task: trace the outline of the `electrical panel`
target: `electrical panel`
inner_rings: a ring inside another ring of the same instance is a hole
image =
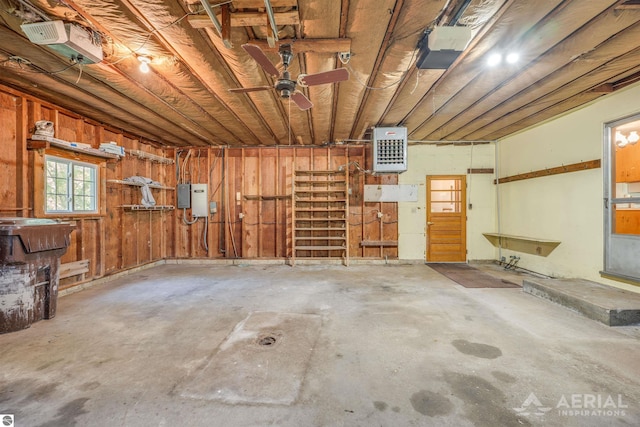
[[[177,208],[182,209],[187,209],[191,208],[191,184],[177,184]]]
[[[193,218],[202,217],[208,217],[209,213],[209,208],[207,190],[207,184],[191,184],[191,215]]]
[[[373,171],[383,173],[399,173],[407,170],[407,127],[382,127],[380,128],[374,128],[373,137]]]

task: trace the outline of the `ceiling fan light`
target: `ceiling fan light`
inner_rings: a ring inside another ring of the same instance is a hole
[[[519,54],[515,52],[511,52],[513,53],[509,53],[506,57],[506,62],[510,64],[514,64],[518,62],[519,58]]]

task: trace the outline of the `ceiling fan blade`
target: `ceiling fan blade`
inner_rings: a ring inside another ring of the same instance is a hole
[[[252,92],[268,90],[273,89],[271,86],[260,86],[260,87],[240,88],[234,88],[228,89],[229,92],[242,93]]]
[[[275,65],[273,64],[259,47],[255,45],[249,44],[243,44],[242,47],[266,72],[274,76],[279,76],[279,72]]]
[[[332,83],[340,82],[341,81],[345,81],[349,79],[349,71],[345,68],[341,68],[332,70],[315,74],[307,75],[301,78],[302,85],[311,86]]]
[[[290,96],[290,97],[299,108],[304,111],[310,109],[313,105],[311,102],[303,93],[299,92],[295,92],[295,93]]]

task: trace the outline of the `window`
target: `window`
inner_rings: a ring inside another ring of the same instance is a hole
[[[97,166],[90,164],[56,157],[46,156],[45,161],[46,176],[45,181],[45,213],[92,213],[97,212]]]

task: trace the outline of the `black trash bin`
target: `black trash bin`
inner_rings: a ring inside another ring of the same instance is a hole
[[[0,334],[20,330],[28,327],[35,321],[54,318],[56,311],[59,275],[60,258],[66,251],[70,242],[70,234],[75,227],[68,223],[45,219],[23,218],[0,218]]]

